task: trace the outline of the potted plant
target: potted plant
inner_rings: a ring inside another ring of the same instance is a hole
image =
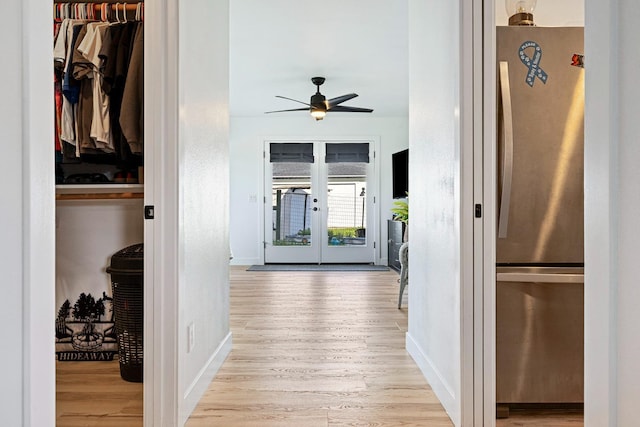
[[[403,199],[395,200],[394,205],[391,209],[394,215],[395,220],[403,222],[405,225],[405,229],[403,239],[404,243],[408,241],[408,215],[409,211],[408,202],[408,193],[407,198]]]

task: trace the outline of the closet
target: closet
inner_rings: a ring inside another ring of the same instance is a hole
[[[53,139],[56,176],[56,318],[57,425],[70,425],[85,417],[113,417],[126,425],[142,425],[142,384],[124,381],[120,376],[113,320],[113,305],[110,275],[106,272],[112,255],[125,247],[143,242],[144,157],[143,92],[143,3],[125,3],[110,1],[75,3],[63,0],[53,0],[54,19],[53,76],[55,91],[55,134]],[[81,394],[83,403],[76,401]]]

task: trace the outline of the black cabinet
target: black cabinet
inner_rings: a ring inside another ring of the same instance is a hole
[[[405,223],[399,221],[389,220],[387,221],[388,229],[388,266],[400,272],[401,266],[399,258],[399,251],[400,247],[403,243],[403,239]]]

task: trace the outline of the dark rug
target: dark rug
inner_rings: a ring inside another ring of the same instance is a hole
[[[253,265],[248,268],[247,271],[389,271],[389,267],[380,265],[358,264],[270,264],[266,265]]]

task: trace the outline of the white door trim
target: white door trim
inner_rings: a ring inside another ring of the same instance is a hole
[[[632,252],[627,252],[629,237],[623,235],[635,228],[635,220],[624,211],[633,211],[635,194],[634,184],[625,184],[625,178],[632,176],[626,153],[632,153],[633,130],[638,127],[626,119],[638,109],[625,111],[632,93],[626,85],[631,80],[633,65],[637,63],[637,52],[632,55],[634,59],[626,60],[625,51],[637,35],[637,29],[632,16],[619,16],[631,10],[632,2],[585,0],[585,56],[593,58],[585,75],[585,166],[584,170],[585,184],[585,249],[584,328],[585,332],[584,387],[584,421],[587,426],[628,425],[634,415],[633,400],[637,400],[637,393],[627,386],[637,378],[637,370],[629,359],[637,353],[627,338],[630,331],[625,324],[637,299],[630,286],[635,275],[631,272],[629,263]],[[630,161],[637,157],[633,153]]]
[[[3,241],[7,247],[6,253],[13,252],[0,263],[6,269],[3,273],[6,288],[14,288],[4,293],[5,301],[12,306],[4,311],[3,320],[13,322],[6,329],[14,328],[11,344],[5,343],[5,350],[0,358],[11,373],[3,375],[3,401],[0,408],[13,413],[2,417],[9,423],[22,421],[23,426],[54,426],[56,413],[55,391],[56,369],[54,356],[55,348],[53,331],[55,307],[55,215],[53,147],[50,143],[54,130],[53,116],[51,110],[53,95],[50,46],[53,40],[51,30],[44,38],[42,29],[51,24],[51,11],[38,1],[29,1],[3,3],[4,9],[12,21],[2,33],[7,37],[18,37],[18,50],[11,48],[3,51],[4,55],[20,73],[8,72],[9,82],[2,87],[14,86],[9,94],[12,112],[4,117],[3,136],[13,147],[5,150],[5,160],[9,165],[3,200]],[[22,388],[16,383],[22,377]]]
[[[484,288],[484,240],[485,222],[493,213],[492,205],[484,199],[483,133],[483,1],[465,0],[460,3],[461,12],[461,116],[461,240],[461,326],[461,426],[483,426],[486,409],[484,405],[484,382],[483,367],[484,355],[483,328],[484,322],[482,311]]]
[[[145,139],[154,143],[145,145],[145,205],[155,205],[155,220],[145,220],[144,335],[144,427],[172,427],[178,425],[178,358],[177,354],[178,298],[178,215],[179,200],[178,163],[178,37],[178,0],[158,0],[145,6],[145,105]]]
[[[484,412],[484,426],[491,427],[495,426],[496,390],[495,330],[496,326],[495,315],[496,308],[495,304],[496,286],[495,278],[496,230],[495,220],[496,216],[495,208],[496,198],[496,158],[497,154],[495,145],[496,137],[496,84],[495,80],[496,72],[496,39],[495,2],[484,2],[483,14],[483,26],[480,37],[482,41],[482,56],[479,60],[483,71],[482,98],[482,108],[480,112],[483,122],[482,132],[485,143],[483,149],[484,158],[483,165],[484,182],[483,186],[485,214],[483,220],[484,231],[483,244],[484,249],[483,272],[483,285],[480,289],[481,294],[476,301],[476,310],[482,318],[482,369],[484,379],[482,389]]]

